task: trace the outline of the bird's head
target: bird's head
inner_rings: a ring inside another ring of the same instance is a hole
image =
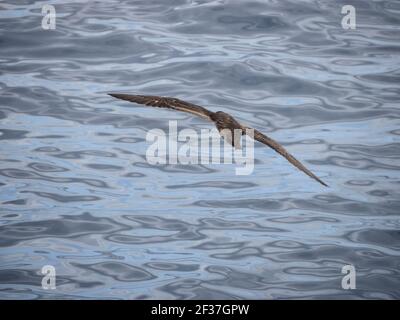
[[[241,126],[231,115],[221,111],[219,111],[214,113],[211,117],[211,118],[216,124],[218,128],[241,129]]]
[[[214,119],[212,120],[226,121],[228,121],[234,118],[230,115],[222,111],[218,111],[216,112],[215,112],[212,118]]]

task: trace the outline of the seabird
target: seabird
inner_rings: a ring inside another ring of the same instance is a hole
[[[284,157],[293,165],[303,172],[323,185],[329,186],[321,180],[309,170],[299,161],[287,151],[284,147],[274,140],[255,129],[242,125],[229,114],[221,111],[212,112],[203,107],[175,98],[168,97],[141,95],[136,95],[113,93],[108,93],[110,96],[131,102],[148,106],[171,109],[190,113],[212,122],[215,124],[219,132],[228,129],[231,133],[230,137],[234,137],[234,130],[236,129],[241,130],[243,136],[246,134],[246,129],[254,130],[254,135],[252,138],[268,146]],[[234,148],[240,148],[240,141],[232,141],[232,138],[229,139],[226,135],[221,134],[223,138],[228,140]]]

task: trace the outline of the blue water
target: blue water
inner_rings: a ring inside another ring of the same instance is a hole
[[[336,298],[353,299],[400,299],[400,110],[400,1],[339,1],[325,0],[291,1],[161,1],[50,1],[56,8],[56,30],[43,30],[41,8],[47,1],[6,1],[0,5],[0,299],[273,299]],[[235,176],[234,165],[149,165],[146,160],[146,133],[153,128],[167,129],[169,120],[178,120],[178,128],[211,129],[211,124],[190,115],[135,105],[106,96],[107,91],[172,96],[205,106],[213,111],[221,110],[275,138],[331,187],[325,188],[298,171],[280,156],[261,144],[255,144],[256,165],[252,175]],[[356,7],[356,30],[343,30],[341,9],[346,3]],[[56,290],[42,289],[41,267],[52,264],[56,271]],[[354,265],[356,272],[356,290],[344,290],[341,285],[344,265]]]

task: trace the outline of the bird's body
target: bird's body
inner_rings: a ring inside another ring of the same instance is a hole
[[[215,124],[222,137],[228,141],[234,148],[240,148],[240,139],[237,139],[237,135],[234,130],[238,131],[242,135],[247,134],[251,132],[252,138],[268,146],[287,159],[292,164],[300,170],[326,187],[328,185],[322,181],[309,170],[299,161],[287,151],[284,147],[274,140],[263,134],[257,130],[240,124],[236,119],[229,114],[221,111],[214,112],[210,111],[205,108],[176,98],[156,96],[135,95],[125,94],[110,94],[109,95],[119,99],[154,107],[165,108],[190,113],[198,116]]]
[[[230,115],[221,111],[213,113],[210,117],[215,124],[222,137],[230,144],[237,149],[241,149],[240,139],[240,135],[245,135],[245,127],[243,126]],[[235,130],[239,132],[235,134]]]

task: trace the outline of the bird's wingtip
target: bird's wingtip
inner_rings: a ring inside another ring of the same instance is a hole
[[[321,180],[318,181],[324,186],[329,188],[329,185],[324,182]]]
[[[125,100],[127,100],[128,95],[127,94],[115,93],[107,93],[108,95],[118,99]]]

